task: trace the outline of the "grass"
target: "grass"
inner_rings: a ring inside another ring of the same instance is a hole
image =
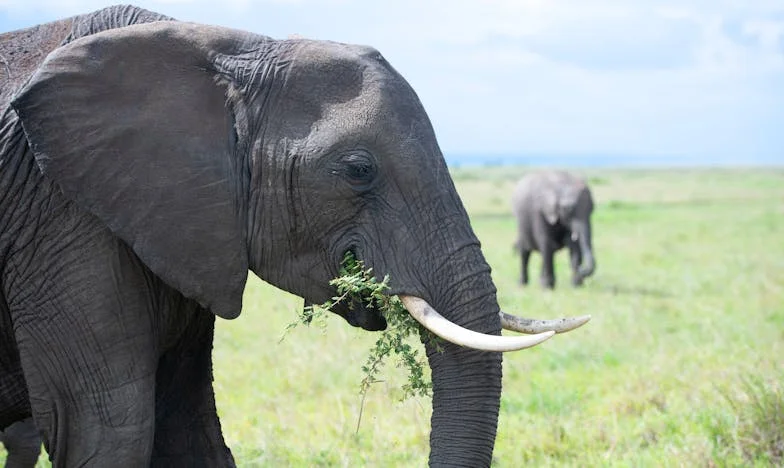
[[[492,269],[502,308],[529,316],[552,317],[590,313],[594,318],[585,328],[557,337],[533,349],[504,356],[504,391],[494,459],[494,467],[541,466],[718,467],[782,465],[784,422],[784,257],[784,169],[586,170],[597,204],[593,222],[598,271],[581,289],[570,288],[566,252],[556,255],[557,290],[518,287],[519,259],[513,255],[514,221],[508,208],[511,189],[526,168],[455,168],[453,176]],[[218,321],[215,346],[215,387],[226,439],[240,466],[423,466],[428,452],[430,401],[419,397],[400,402],[406,371],[388,366],[367,395],[360,430],[355,434],[361,399],[359,392],[363,364],[376,335],[349,327],[340,317],[328,317],[326,329],[298,327],[279,343],[284,328],[295,319],[302,301],[251,277],[246,289],[244,313],[234,321]],[[532,257],[531,276],[538,277],[539,256]]]

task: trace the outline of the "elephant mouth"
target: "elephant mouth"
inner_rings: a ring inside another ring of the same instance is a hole
[[[348,299],[333,303],[330,311],[339,315],[352,326],[361,328],[370,331],[381,331],[387,329],[387,321],[378,309],[368,307],[363,301],[358,298]],[[339,249],[335,252],[340,252],[340,256],[335,258],[336,272],[337,275],[343,275],[342,269],[345,265],[346,259],[351,256],[358,260],[362,259],[359,250],[355,245],[351,247]],[[331,297],[337,294],[337,289],[331,289],[330,293]]]
[[[339,303],[334,305],[331,310],[345,319],[350,325],[370,331],[379,331],[387,329],[387,321],[378,310],[368,308],[360,301],[355,300],[349,303]]]

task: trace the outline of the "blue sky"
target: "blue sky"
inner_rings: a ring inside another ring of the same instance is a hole
[[[291,35],[373,45],[408,79],[426,106],[445,154],[624,154],[654,158],[751,163],[761,161],[784,163],[784,0],[435,0],[266,0],[139,0],[134,4],[184,20],[228,26],[281,38]],[[112,3],[90,0],[0,0],[0,32],[98,9]]]

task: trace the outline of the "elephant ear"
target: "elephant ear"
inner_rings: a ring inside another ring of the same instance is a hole
[[[120,238],[127,243],[152,271],[170,285],[223,318],[233,318],[239,315],[248,266],[246,243],[238,214],[238,193],[234,181],[232,159],[235,140],[233,117],[226,107],[225,89],[217,84],[208,58],[211,41],[222,45],[219,31],[185,23],[161,22],[116,29],[83,38],[53,51],[12,103],[21,120],[28,142],[43,173],[60,187],[65,195],[102,220]]]

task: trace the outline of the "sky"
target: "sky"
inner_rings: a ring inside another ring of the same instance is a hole
[[[426,108],[444,154],[503,155],[552,154],[580,157],[604,154],[635,158],[725,163],[784,163],[784,0],[238,0],[138,0],[133,4],[183,20],[232,27],[279,38],[292,35],[374,46],[410,82]],[[0,0],[0,33],[98,9],[113,3],[94,0]]]

